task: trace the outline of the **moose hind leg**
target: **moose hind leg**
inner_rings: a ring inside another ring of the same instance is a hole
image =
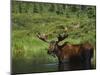
[[[91,55],[90,50],[87,50],[84,55],[84,60],[85,58],[84,65],[85,69],[90,69],[91,67]]]

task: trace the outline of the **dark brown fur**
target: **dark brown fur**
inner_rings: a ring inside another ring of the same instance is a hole
[[[49,48],[48,53],[51,54],[55,54],[57,56],[59,63],[59,64],[66,63],[77,63],[82,62],[80,63],[85,63],[85,65],[91,65],[91,59],[93,55],[93,46],[89,43],[80,44],[76,45],[70,44],[65,44],[61,46],[59,46],[57,42],[51,42]],[[91,66],[87,67],[90,68],[90,67]]]

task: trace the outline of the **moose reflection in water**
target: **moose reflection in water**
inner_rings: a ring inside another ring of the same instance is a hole
[[[91,69],[91,59],[93,56],[93,52],[94,48],[93,47],[90,43],[87,42],[82,44],[74,44],[76,45],[72,44],[64,43],[63,45],[59,45],[59,42],[63,40],[68,37],[68,34],[63,34],[65,35],[58,34],[60,35],[56,38],[58,39],[57,41],[53,41],[49,42],[46,40],[45,36],[38,35],[38,38],[44,41],[49,43],[49,47],[47,53],[55,57],[55,56],[57,57],[59,62],[58,63],[58,67],[59,71],[70,70],[80,70]]]

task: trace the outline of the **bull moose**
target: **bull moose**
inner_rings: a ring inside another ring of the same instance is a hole
[[[59,35],[57,38],[59,39],[56,41],[50,41],[49,43],[49,47],[47,53],[54,56],[57,56],[59,63],[58,61],[59,67],[59,69],[62,70],[67,70],[63,67],[66,67],[65,64],[66,66],[66,63],[70,65],[72,65],[74,63],[75,66],[78,67],[76,66],[82,64],[82,68],[80,69],[90,69],[91,67],[91,59],[93,56],[93,50],[94,50],[93,46],[89,43],[88,42],[81,44],[72,44],[64,43],[63,45],[59,45],[59,42],[63,40],[69,36],[67,35],[63,34],[65,35]]]

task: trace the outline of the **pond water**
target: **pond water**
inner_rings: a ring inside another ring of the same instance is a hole
[[[33,73],[37,73],[50,72],[54,72],[63,71],[67,71],[80,70],[87,70],[86,66],[87,67],[86,65],[84,68],[82,64],[74,64],[68,65],[70,64],[64,64],[59,66],[58,63],[54,63],[50,64],[28,64],[24,65],[26,64],[20,64],[18,67],[18,64],[12,67],[16,67],[12,69],[12,71],[13,75],[16,74],[22,74]],[[94,69],[92,66],[90,69]]]

